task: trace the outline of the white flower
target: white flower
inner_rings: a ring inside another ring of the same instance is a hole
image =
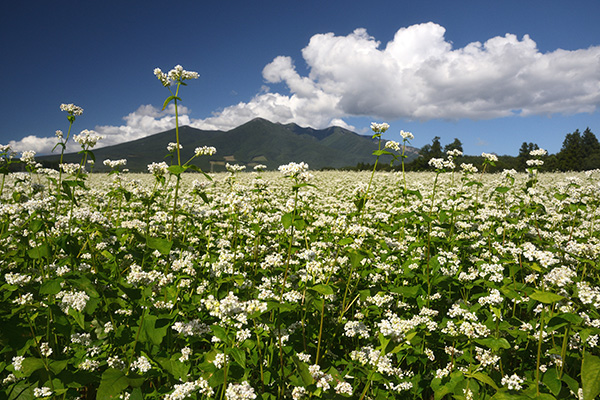
[[[165,175],[168,171],[169,166],[165,161],[158,163],[154,162],[150,164],[147,166],[149,173],[150,173],[156,176],[161,176]]]
[[[404,140],[407,140],[414,139],[414,135],[410,132],[406,132],[402,130],[401,129],[400,134]]]
[[[547,153],[547,151],[543,149],[539,148],[541,149],[538,149],[530,151],[529,155],[532,156],[545,156]]]
[[[215,147],[209,146],[204,146],[200,147],[197,147],[195,150],[195,156],[210,155],[214,155],[216,152],[217,151]]]
[[[506,375],[502,378],[501,383],[503,386],[507,386],[509,390],[521,390],[522,388],[521,384],[524,382],[524,379],[520,378],[518,375],[514,374],[513,375],[509,377],[510,376]]]
[[[379,133],[383,133],[389,129],[389,124],[385,123],[378,123],[372,122],[371,124],[371,128],[373,132]]]
[[[53,392],[52,391],[49,387],[43,387],[39,388],[34,388],[34,397],[47,397],[51,396]]]
[[[24,151],[24,153],[23,151],[20,159],[22,163],[31,164],[35,163],[35,159],[34,159],[36,152],[34,151]]]
[[[98,135],[94,130],[86,130],[81,131],[80,135],[75,135],[73,138],[74,141],[78,143],[83,147],[87,147],[90,148],[95,146],[99,140],[103,139],[103,136]]]
[[[12,358],[12,363],[15,370],[16,371],[20,371],[22,367],[22,363],[24,359],[24,357],[22,356],[16,356]]]
[[[70,114],[75,116],[79,116],[83,114],[83,110],[82,108],[71,103],[72,104],[64,104],[64,103],[60,105],[60,110],[62,111],[66,111]]]
[[[480,155],[488,161],[491,162],[495,162],[499,160],[495,154],[486,153],[484,152]]]
[[[227,389],[225,393],[225,398],[228,400],[251,400],[257,398],[253,388],[249,384],[246,380],[240,384],[229,383]]]
[[[387,141],[385,144],[384,148],[388,148],[392,149],[396,151],[400,151],[400,145],[398,142],[394,141]]]
[[[46,342],[43,342],[39,344],[41,354],[45,357],[49,357],[53,352],[53,349],[48,346],[50,345]]]
[[[145,373],[151,369],[152,367],[148,359],[144,356],[140,356],[137,360],[132,363],[130,368],[133,372],[137,369],[139,373]]]

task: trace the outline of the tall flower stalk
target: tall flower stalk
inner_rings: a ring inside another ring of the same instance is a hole
[[[181,65],[177,65],[166,74],[159,68],[155,68],[154,74],[169,91],[172,94],[164,101],[162,110],[166,109],[170,102],[173,102],[175,111],[176,133],[176,142],[177,164],[170,167],[169,171],[176,176],[176,184],[172,214],[172,221],[170,235],[170,239],[172,239],[176,220],[178,195],[180,184],[181,174],[184,170],[181,164],[181,157],[180,153],[181,149],[179,137],[178,105],[178,101],[182,101],[179,95],[179,90],[182,85],[186,86],[185,80],[196,79],[200,76],[197,72],[185,71]],[[175,84],[175,93],[171,88]]]

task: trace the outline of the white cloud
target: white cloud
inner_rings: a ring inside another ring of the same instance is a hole
[[[290,89],[288,94],[272,93],[267,86],[248,101],[229,106],[205,119],[191,119],[187,109],[180,107],[180,124],[205,129],[230,130],[258,116],[279,123],[294,122],[302,126],[321,128],[333,125],[348,127],[343,118],[363,116],[391,121],[402,118],[414,120],[449,119],[488,119],[516,115],[548,115],[558,113],[571,114],[596,111],[600,102],[600,46],[570,51],[560,49],[542,54],[528,34],[520,39],[511,34],[491,38],[483,43],[476,41],[456,50],[445,38],[445,28],[432,22],[401,28],[384,47],[364,29],[358,29],[346,36],[337,36],[332,33],[314,35],[301,53],[309,71],[306,76],[299,75],[291,57],[278,56],[261,71],[266,84],[284,83]],[[102,146],[136,139],[175,127],[173,104],[167,110],[161,111],[150,105],[142,106],[124,118],[125,124],[121,126],[99,126],[95,129],[105,137]],[[18,146],[28,144],[34,149],[50,145],[50,138],[35,139],[24,138]]]
[[[38,154],[46,154],[51,152],[52,148],[56,145],[57,141],[56,137],[46,137],[42,138],[32,135],[30,135],[25,137],[18,141],[13,140],[8,143],[13,151],[20,153],[20,152],[33,150]]]
[[[287,95],[272,93],[257,94],[250,102],[231,106],[205,120],[194,121],[196,126],[229,129],[258,116],[282,123],[291,122],[321,128],[335,121],[343,126],[343,118],[353,116],[368,116],[390,120],[405,118],[415,120],[446,119],[488,119],[516,115],[522,116],[559,113],[570,114],[596,111],[600,101],[600,46],[572,51],[559,50],[542,54],[528,34],[520,40],[513,34],[492,38],[483,43],[474,42],[456,50],[445,38],[445,28],[434,23],[426,23],[399,29],[393,39],[384,47],[363,29],[358,29],[346,36],[336,36],[332,33],[314,35],[301,53],[310,71],[306,77],[298,74],[291,58],[279,55],[262,70],[266,83],[285,83],[291,92]]]

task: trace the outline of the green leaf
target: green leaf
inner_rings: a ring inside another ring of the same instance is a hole
[[[495,188],[495,191],[501,193],[505,193],[509,191],[510,189],[510,187],[504,187],[500,186]]]
[[[538,291],[536,290],[535,292],[529,295],[530,298],[535,300],[546,304],[550,304],[559,301],[564,300],[564,297],[556,294],[555,293]]]
[[[182,166],[176,165],[172,165],[168,167],[168,171],[172,174],[175,175],[179,175],[185,171],[185,168]]]
[[[555,368],[550,368],[545,372],[543,376],[542,381],[555,396],[558,396],[562,388],[562,383]]]
[[[39,358],[35,358],[27,357],[22,362],[21,367],[21,371],[26,378],[36,371],[42,369],[44,369],[44,364],[43,360]]]
[[[287,213],[283,215],[282,214],[281,221],[285,229],[289,229],[292,224],[293,220],[293,218],[292,213]]]
[[[117,399],[120,394],[129,386],[129,381],[126,375],[122,371],[112,368],[108,368],[102,375],[101,381],[96,394],[97,400],[108,400]]]
[[[246,356],[244,351],[236,347],[234,347],[229,350],[229,354],[231,354],[234,360],[244,369],[246,369]]]
[[[482,345],[487,347],[495,351],[497,351],[501,348],[508,349],[511,347],[508,341],[504,338],[485,338],[481,339],[476,339],[475,342]]]
[[[337,243],[341,246],[344,246],[350,244],[354,242],[354,239],[352,238],[343,238]]]
[[[476,372],[476,373],[466,376],[473,378],[477,379],[477,380],[490,386],[497,390],[498,390],[498,387],[491,377],[488,376],[488,375],[481,372]]]
[[[589,353],[585,352],[583,356],[583,361],[581,373],[583,393],[583,400],[594,400],[600,393],[600,358]]]
[[[173,242],[163,238],[149,237],[147,239],[147,246],[152,249],[158,250],[161,254],[165,255],[169,255]]]
[[[155,345],[160,345],[167,331],[168,325],[163,322],[166,320],[158,320],[158,317],[154,315],[148,315],[144,318],[142,328],[140,332],[140,342],[150,342]],[[157,328],[157,321],[159,326]]]
[[[44,295],[54,295],[60,292],[62,288],[62,285],[64,281],[64,279],[60,278],[55,278],[57,279],[46,280],[41,286],[39,292],[39,294]]]
[[[330,295],[334,294],[333,288],[331,286],[323,284],[319,284],[308,288],[324,295]]]
[[[47,243],[45,243],[41,245],[27,250],[27,253],[30,258],[35,259],[39,259],[43,257],[47,259],[50,259],[52,255],[51,250]]]
[[[72,308],[69,308],[68,313],[77,323],[81,328],[85,330],[85,320],[84,315],[80,312]]]
[[[172,101],[177,100],[181,101],[181,98],[180,98],[176,96],[172,95],[168,97],[163,104],[163,106],[162,110],[165,110],[168,104]]]
[[[214,335],[216,337],[222,341],[226,343],[230,341],[228,337],[225,328],[219,325],[211,325],[210,328]]]

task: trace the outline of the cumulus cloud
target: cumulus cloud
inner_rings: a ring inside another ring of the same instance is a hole
[[[390,121],[403,118],[413,120],[450,119],[489,119],[517,115],[523,116],[596,112],[600,102],[600,45],[572,51],[559,49],[545,53],[540,52],[535,42],[527,34],[521,38],[511,34],[491,38],[484,42],[472,42],[461,48],[455,48],[445,38],[445,27],[430,22],[399,29],[392,40],[384,46],[361,27],[345,37],[329,33],[314,35],[301,53],[308,70],[307,76],[301,76],[290,56],[278,56],[263,68],[262,75],[267,85],[283,83],[290,93],[271,93],[268,85],[248,101],[229,106],[205,119],[191,119],[187,109],[180,107],[180,124],[204,129],[229,130],[257,117],[281,123],[294,122],[302,126],[321,128],[333,125],[351,128],[343,119],[355,116],[366,116]],[[172,128],[174,124],[174,113],[172,107],[163,112],[151,105],[144,105],[124,118],[125,124],[121,126],[100,126],[95,129],[105,137],[102,146],[136,139]],[[32,149],[50,146],[48,137],[37,140],[27,137],[19,145],[29,144]]]
[[[346,36],[337,36],[332,33],[314,35],[301,53],[309,71],[307,76],[300,76],[291,57],[279,56],[263,68],[263,77],[268,84],[285,83],[290,94],[264,93],[256,95],[251,101],[231,106],[209,118],[195,122],[198,127],[231,128],[258,116],[282,123],[294,122],[319,128],[336,123],[344,126],[343,118],[354,116],[368,116],[390,120],[404,118],[414,120],[449,119],[487,119],[518,115],[524,116],[560,113],[571,114],[596,111],[600,101],[600,46],[571,51],[560,49],[542,54],[528,34],[519,39],[512,34],[492,38],[484,42],[473,42],[461,48],[454,49],[451,43],[445,39],[445,28],[432,22],[410,26],[397,31],[393,39],[384,46],[364,29],[358,29]]]

